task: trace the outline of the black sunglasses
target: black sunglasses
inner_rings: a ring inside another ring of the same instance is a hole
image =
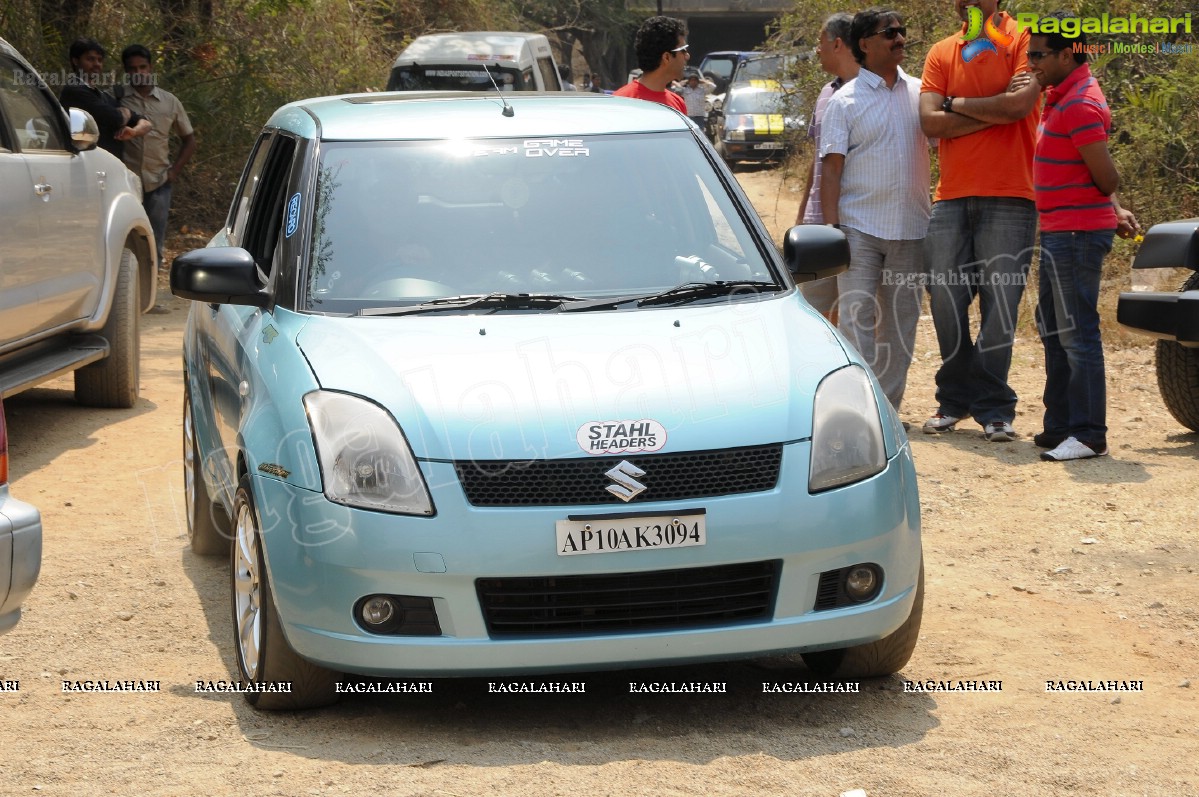
[[[892,26],[864,35],[861,38],[865,39],[880,34],[889,40],[893,40],[899,36],[904,36],[906,39],[907,30],[906,26]]]
[[[1059,48],[1054,50],[1042,51],[1035,51],[1031,50],[1026,53],[1029,61],[1038,61],[1048,56],[1062,51]]]

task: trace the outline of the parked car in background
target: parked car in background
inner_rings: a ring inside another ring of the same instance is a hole
[[[700,72],[712,79],[716,86],[715,94],[722,94],[726,91],[734,71],[737,65],[755,54],[751,51],[717,51],[706,54],[699,65]]]
[[[40,572],[42,537],[40,514],[36,508],[12,497],[9,492],[8,449],[7,428],[2,399],[0,399],[0,634],[14,627],[20,621],[22,604],[31,592]]]
[[[563,87],[547,36],[535,33],[483,31],[428,34],[416,38],[397,56],[388,79],[387,90],[448,90],[493,91],[498,87],[504,91],[558,91]]]
[[[778,160],[801,140],[807,121],[798,109],[799,97],[786,86],[773,81],[756,81],[752,83],[733,84],[719,103],[715,103],[710,114],[710,124],[716,151],[730,167],[741,161],[759,161]]]
[[[1132,269],[1167,268],[1184,268],[1196,271],[1184,281],[1180,292],[1124,292],[1119,296],[1117,314],[1119,323],[1128,328],[1156,337],[1156,373],[1160,393],[1168,410],[1180,424],[1199,433],[1199,218],[1154,225],[1146,234],[1134,260]]]
[[[72,109],[68,115],[34,69],[9,45],[0,39],[0,263],[0,396],[7,396],[74,370],[75,396],[83,404],[108,407],[131,407],[138,395],[140,313],[154,306],[156,286],[155,240],[143,207],[141,181],[110,153],[95,147],[99,136],[95,122],[84,110]]]
[[[794,283],[844,271],[849,249],[840,231],[816,224],[792,228],[781,253],[738,186],[688,119],[655,102],[568,92],[524,95],[391,93],[319,98],[286,105],[268,120],[251,153],[224,227],[206,248],[183,254],[172,263],[171,290],[193,302],[183,340],[185,480],[192,548],[231,556],[232,649],[249,701],[260,708],[297,708],[333,702],[340,672],[392,677],[508,675],[678,664],[797,652],[820,675],[853,678],[889,674],[904,666],[917,641],[923,599],[919,498],[909,445],[898,418],[856,351],[804,301]],[[581,206],[603,235],[579,240],[576,215]]]

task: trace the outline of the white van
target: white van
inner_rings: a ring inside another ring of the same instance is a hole
[[[557,68],[547,37],[541,34],[514,32],[456,32],[423,35],[417,38],[399,54],[393,66],[387,85],[387,90],[458,90],[477,91],[494,90],[492,80],[504,91],[558,91],[562,88]]]

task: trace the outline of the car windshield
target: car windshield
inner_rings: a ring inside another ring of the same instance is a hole
[[[730,115],[735,114],[780,114],[787,113],[787,105],[783,94],[777,91],[758,89],[738,90],[731,92],[726,102],[725,113]]]
[[[500,67],[494,64],[464,65],[460,64],[444,65],[427,65],[413,64],[394,68],[389,83],[389,90],[439,90],[494,91],[497,85],[503,90],[526,90],[526,77],[517,69]]]
[[[700,71],[705,74],[711,74],[717,77],[725,79],[729,78],[733,71],[735,63],[735,56],[719,56],[717,57],[705,58],[700,67]]]
[[[789,72],[795,68],[797,57],[793,55],[773,55],[748,59],[740,64],[736,69],[735,79],[738,83],[747,81],[767,79],[774,80],[783,80],[787,78]]]
[[[772,244],[756,236],[745,223],[745,210],[737,205],[690,132],[627,135],[411,142],[322,143],[304,305],[316,312],[345,313],[412,305],[449,297],[497,294],[548,294],[583,300],[655,294],[683,283],[752,280],[785,285],[766,258]],[[752,290],[730,294],[740,300],[756,295]]]

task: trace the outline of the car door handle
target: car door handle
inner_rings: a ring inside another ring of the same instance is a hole
[[[36,195],[42,197],[47,197],[52,191],[52,185],[44,183],[38,183],[34,185],[34,190]]]

